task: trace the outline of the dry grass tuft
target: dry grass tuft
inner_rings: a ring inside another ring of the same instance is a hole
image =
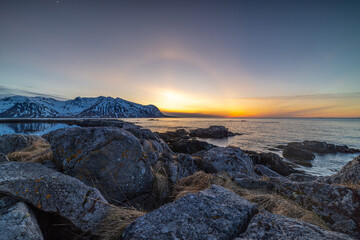
[[[304,221],[321,227],[325,229],[329,230],[324,221],[319,218],[314,212],[305,209],[293,201],[284,198],[274,193],[267,194],[257,193],[251,193],[245,197],[245,198],[252,202],[256,203],[260,209],[264,209],[270,212],[292,218]]]
[[[100,239],[106,240],[110,240],[121,239],[121,236],[125,228],[139,217],[147,213],[132,208],[116,207],[114,205],[109,214],[104,220],[100,226],[98,232]]]
[[[163,195],[168,193],[169,191],[169,187],[168,176],[165,167],[162,165],[156,164],[155,166],[151,168],[152,172],[154,176],[153,192],[154,192],[156,196],[160,198],[164,196]]]
[[[200,171],[188,177],[181,179],[174,185],[173,190],[171,196],[172,199],[177,199],[182,197],[190,193],[196,193],[200,191],[204,190],[210,187],[215,182],[215,178],[213,175],[205,173]]]
[[[208,188],[213,184],[219,185],[228,189],[250,201],[256,203],[259,207],[273,213],[300,220],[319,226],[325,229],[329,229],[324,222],[314,213],[302,207],[298,204],[291,200],[283,197],[275,193],[262,189],[248,189],[240,187],[227,176],[221,176],[219,175],[215,176],[201,172],[195,174],[186,178],[182,179],[175,184],[172,195],[173,199],[177,199],[189,193],[195,193]],[[263,179],[267,181],[271,179]]]
[[[336,185],[343,186],[348,188],[357,189],[355,190],[360,190],[360,184],[356,184],[351,182],[346,182],[348,183],[334,184]]]
[[[38,140],[31,145],[19,151],[14,152],[7,155],[10,161],[25,162],[36,162],[40,163],[46,160],[52,160],[53,158],[53,152],[52,152],[50,144],[43,140]]]

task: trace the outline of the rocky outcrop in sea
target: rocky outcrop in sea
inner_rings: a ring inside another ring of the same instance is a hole
[[[191,133],[184,130],[159,134],[126,122],[111,120],[66,120],[77,127],[59,129],[43,136],[19,135],[4,135],[0,137],[0,238],[11,239],[200,239],[360,239],[360,197],[359,176],[360,162],[358,157],[344,166],[338,173],[331,176],[321,177],[310,175],[298,170],[296,164],[285,161],[276,153],[259,153],[247,151],[234,147],[225,148],[193,142]],[[354,152],[349,148],[313,143],[289,145],[311,153],[335,151]],[[229,137],[229,133],[214,134],[214,128],[200,131],[202,136],[208,136],[203,131],[209,131],[211,135]]]

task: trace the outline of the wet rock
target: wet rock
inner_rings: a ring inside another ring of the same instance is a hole
[[[288,146],[283,149],[283,155],[285,158],[299,160],[311,160],[315,159],[315,155],[311,152],[307,150],[298,147]]]
[[[6,162],[10,161],[9,160],[7,156],[5,154],[1,153],[0,154],[0,164]]]
[[[270,213],[266,211],[262,211],[254,216],[250,222],[246,232],[242,234],[234,240],[247,239],[265,239],[263,240],[272,239],[280,240],[295,239],[313,239],[322,240],[335,239],[339,240],[352,239],[352,238],[344,234],[339,233],[325,230],[317,226],[294,219],[289,218],[279,215]]]
[[[208,138],[222,138],[231,137],[240,134],[236,134],[229,131],[227,127],[226,129],[224,126],[211,126],[208,128],[200,128],[193,130],[191,130],[189,134],[191,136],[189,137]]]
[[[12,239],[35,240],[40,240],[44,239],[36,218],[35,214],[31,210],[26,204],[22,202],[18,202],[10,197],[2,197],[0,200],[0,239]]]
[[[283,161],[283,159],[277,154],[269,152],[267,153],[258,153],[250,151],[245,151],[253,161],[255,164],[259,164],[264,165],[274,171],[280,174],[280,175],[287,176],[290,174],[295,173],[299,173],[303,171],[301,171],[294,169],[296,165]]]
[[[123,239],[156,239],[158,240],[167,239],[232,239],[245,229],[252,216],[256,210],[256,205],[251,203],[232,192],[219,186],[213,185],[211,188],[200,192],[196,194],[189,194],[171,203],[165,205],[137,219],[124,230]]]
[[[235,175],[237,176],[233,177],[233,181],[239,186],[242,188],[251,189],[260,189],[273,190],[274,188],[273,184],[269,181],[267,180],[259,179],[252,177]]]
[[[189,139],[188,132],[184,129],[178,129],[174,131],[168,131],[164,133],[156,133],[166,142],[174,142],[183,139]]]
[[[214,147],[216,147],[215,145],[205,142],[197,140],[191,140],[184,139],[177,141],[170,144],[169,145],[171,149],[175,152],[181,153],[194,154],[200,151],[205,150],[205,151],[209,150]]]
[[[318,179],[319,177],[312,175],[304,173],[294,173],[287,176],[288,181],[289,180],[292,181],[299,182],[314,181]]]
[[[149,162],[138,139],[128,132],[119,128],[99,127],[91,127],[87,128],[69,128],[57,130],[49,134],[48,138],[54,154],[54,159],[64,172],[69,175],[79,179],[88,185],[94,186],[101,191],[108,200],[120,203],[143,194],[150,192],[152,188],[153,178]]]
[[[291,147],[299,148],[301,149],[306,150],[313,153],[323,153],[321,154],[328,153],[339,153],[337,152],[344,153],[360,153],[360,149],[349,148],[348,146],[344,145],[337,145],[324,142],[316,141],[311,141],[305,140],[307,141],[299,142],[294,142],[288,143],[286,147],[284,148]]]
[[[272,177],[283,177],[283,176],[274,171],[263,165],[257,164],[254,169],[255,173],[259,175],[259,176]]]
[[[334,183],[346,185],[351,185],[356,186],[356,185],[360,186],[360,156],[358,156],[351,161],[346,164],[339,172],[329,178],[327,182],[332,183]]]
[[[332,230],[345,233],[353,237],[360,238],[360,190],[345,187],[337,185],[332,185],[315,182],[293,182],[278,178],[271,178],[271,182],[274,184],[276,192],[293,200],[309,210],[311,210],[324,220]]]
[[[179,153],[194,154],[200,151],[204,150],[206,151],[216,146],[206,142],[192,139],[190,141],[189,137],[190,138],[187,131],[183,129],[179,129],[173,132],[169,131],[164,133],[158,133],[158,134],[169,146],[173,151]]]
[[[203,157],[202,163],[204,171],[209,173],[226,172],[229,174],[241,173],[245,174],[249,176],[255,176],[253,163],[252,162],[248,155],[243,152],[240,148],[236,148],[228,147],[229,148],[216,147],[206,152],[206,153]]]
[[[108,210],[108,205],[106,201],[97,189],[88,186],[77,179],[47,168],[38,163],[24,162],[8,162],[0,165],[0,193],[10,196],[25,202],[29,203],[42,211],[57,214],[67,219],[80,229],[85,232],[95,233],[98,225],[106,215]]]
[[[39,140],[43,140],[40,136],[32,135],[31,135],[10,134],[4,135],[0,136],[0,153],[2,153],[6,155],[12,152],[18,151],[23,149],[31,145],[35,142]]]

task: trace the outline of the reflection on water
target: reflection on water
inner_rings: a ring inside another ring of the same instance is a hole
[[[58,123],[0,123],[0,135],[9,134],[27,134],[42,135],[55,130],[68,127],[73,127],[66,124]]]
[[[239,147],[246,150],[251,150],[261,152],[267,152],[272,151],[281,155],[282,151],[277,151],[273,149],[275,146],[282,145],[295,141],[314,140],[323,141],[340,145],[347,145],[354,148],[360,148],[360,119],[232,119],[178,118],[163,118],[156,122],[145,119],[128,119],[125,121],[137,121],[137,124],[157,132],[173,131],[179,128],[191,129],[208,127],[211,125],[223,125],[233,132],[243,134],[241,135],[225,139],[202,139],[215,145],[225,147],[230,145]],[[300,167],[308,172],[319,175],[328,175],[338,171],[341,167],[354,158],[357,154],[327,154],[323,155],[317,155],[316,159],[312,161],[313,168]]]

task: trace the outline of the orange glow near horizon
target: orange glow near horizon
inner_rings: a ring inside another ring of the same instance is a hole
[[[230,99],[210,98],[202,96],[188,94],[177,91],[165,89],[161,89],[159,95],[154,103],[162,111],[169,115],[174,114],[174,115],[183,114],[198,116],[208,116],[234,118],[239,117],[328,117],[360,117],[360,102],[359,98],[335,98],[332,96],[315,95],[271,98],[256,98]]]

